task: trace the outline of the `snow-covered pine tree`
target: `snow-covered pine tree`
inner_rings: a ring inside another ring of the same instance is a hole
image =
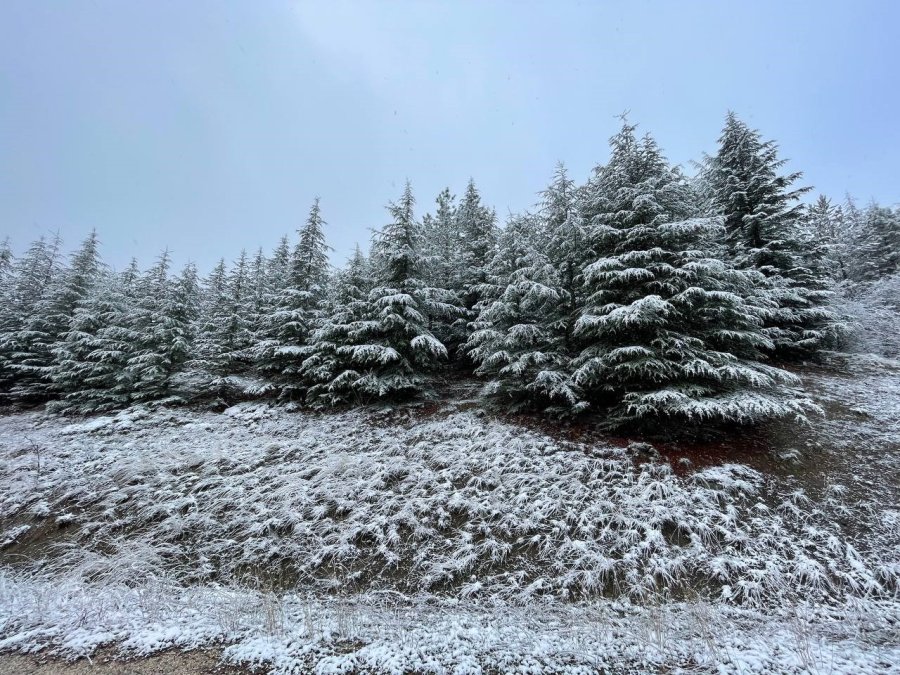
[[[574,355],[574,328],[580,306],[585,238],[576,207],[574,184],[560,164],[550,185],[544,192],[539,215],[530,222],[537,222],[538,233],[530,248],[516,256],[515,270],[511,273],[505,289],[493,302],[483,304],[467,346],[470,356],[478,365],[477,374],[491,378],[484,392],[494,396],[515,409],[530,407],[541,409],[577,409],[580,397],[571,382],[571,362]]]
[[[631,423],[653,424],[665,421],[751,423],[769,417],[803,414],[804,403],[789,387],[796,379],[785,371],[760,363],[761,352],[772,345],[760,328],[756,310],[742,299],[752,284],[750,276],[717,258],[713,240],[722,228],[715,219],[692,218],[691,192],[679,171],[670,167],[649,135],[639,141],[628,123],[612,138],[609,164],[599,168],[589,188],[595,214],[589,224],[599,257],[583,269],[588,297],[575,331],[584,343],[573,378],[591,403],[612,406],[608,420],[611,425]]]
[[[456,260],[461,248],[461,239],[457,227],[457,209],[454,196],[448,188],[444,188],[435,199],[435,214],[424,214],[422,222],[422,254],[424,281],[433,286],[453,290],[461,290],[454,287],[458,280],[458,264]]]
[[[54,349],[55,362],[52,376],[54,393],[59,398],[47,404],[49,410],[66,413],[89,414],[127,406],[130,400],[130,389],[121,378],[131,349],[130,336],[126,323],[128,308],[134,299],[135,283],[138,277],[137,262],[133,261],[123,274],[104,274],[86,298],[79,302],[67,331]]]
[[[189,367],[198,374],[200,381],[195,384],[199,394],[226,397],[231,395],[237,381],[233,376],[244,375],[250,362],[249,353],[253,339],[250,314],[254,311],[254,292],[246,251],[242,252],[230,271],[226,272],[224,260],[220,261],[205,281],[200,306],[199,317],[194,330],[193,358]]]
[[[48,399],[51,394],[51,379],[54,362],[54,348],[67,330],[79,302],[87,296],[99,277],[102,267],[98,249],[99,245],[96,232],[92,232],[72,257],[70,266],[54,275],[53,271],[54,245],[47,260],[47,289],[25,320],[16,339],[18,349],[11,354],[10,367],[15,372],[15,383],[10,395],[15,401],[34,402]]]
[[[304,362],[302,368],[303,380],[308,383],[307,402],[315,407],[328,407],[349,403],[360,403],[368,400],[368,396],[364,396],[352,386],[361,376],[359,364],[353,361],[354,352],[345,348],[354,344],[358,329],[371,313],[367,295],[374,285],[370,264],[357,245],[353,255],[345,267],[337,275],[330,311],[312,337],[313,352]]]
[[[269,315],[268,338],[258,345],[257,358],[261,370],[272,382],[282,399],[303,399],[306,386],[301,376],[302,363],[311,353],[310,339],[313,332],[320,324],[322,317],[322,303],[325,297],[329,270],[328,253],[319,201],[316,197],[306,222],[299,232],[299,240],[290,259],[287,284],[279,293],[273,312]]]
[[[269,263],[262,248],[259,248],[254,256],[249,268],[249,297],[247,309],[247,318],[251,339],[251,347],[248,354],[252,362],[255,358],[255,352],[256,346],[263,337],[263,323],[265,315],[268,284]]]
[[[139,281],[135,302],[126,320],[131,348],[122,377],[123,384],[131,390],[133,400],[139,402],[181,402],[183,398],[173,385],[173,376],[180,372],[190,355],[192,336],[191,326],[196,317],[198,298],[198,286],[196,268],[189,263],[176,280],[169,277],[170,257],[167,249],[159,257],[155,265],[147,271]]]
[[[448,349],[448,354],[454,355],[467,338],[469,314],[462,306],[462,297],[465,292],[461,270],[464,265],[463,257],[465,252],[459,227],[458,213],[455,200],[449,189],[445,187],[436,199],[436,209],[434,214],[426,214],[422,220],[420,249],[421,253],[423,281],[426,287],[434,289],[432,300],[456,308],[440,316],[433,316],[429,329]]]
[[[24,328],[52,287],[62,268],[60,256],[60,239],[57,235],[49,241],[42,236],[31,244],[23,256],[14,262],[9,280],[4,290],[3,304],[0,308],[0,391],[6,401],[10,399],[9,393],[19,375],[13,367],[15,354],[21,354],[27,347],[23,343],[27,338]]]
[[[434,293],[422,281],[419,225],[414,218],[414,201],[411,186],[407,181],[402,198],[388,207],[393,220],[376,235],[372,256],[375,284],[364,301],[354,304],[354,311],[362,318],[348,317],[339,319],[341,327],[335,351],[340,360],[334,379],[328,383],[317,381],[317,392],[327,391],[334,400],[354,400],[360,402],[407,398],[421,393],[425,385],[423,374],[437,367],[447,356],[446,348],[429,330],[429,318],[453,309],[431,299]]]
[[[834,282],[843,282],[849,279],[851,246],[849,224],[840,205],[835,205],[824,195],[819,195],[816,201],[808,207],[806,215],[806,227],[805,248],[819,254],[824,271]]]
[[[9,284],[13,277],[14,258],[10,244],[9,238],[7,236],[0,245],[0,298],[5,298]]]
[[[456,258],[456,282],[452,289],[458,291],[467,314],[466,319],[470,321],[477,316],[479,303],[485,299],[482,295],[483,285],[489,281],[491,263],[497,251],[497,236],[496,215],[494,210],[482,204],[480,194],[475,185],[474,180],[470,179],[465,192],[456,210],[456,230],[459,241],[459,252]]]
[[[852,253],[851,276],[854,281],[869,283],[900,272],[900,212],[879,205],[874,202],[857,214],[857,225],[852,236]]]
[[[763,141],[758,131],[752,129],[729,111],[721,136],[717,155],[707,158],[704,174],[714,213],[724,216],[727,248],[731,259],[738,268],[758,270],[766,279],[758,291],[775,303],[766,320],[766,328],[773,342],[775,353],[782,358],[804,358],[813,356],[825,345],[834,339],[837,328],[836,318],[826,307],[829,297],[826,281],[810,263],[801,243],[804,207],[798,199],[811,188],[792,188],[802,173],[780,174],[786,160],[780,159],[775,141]]]

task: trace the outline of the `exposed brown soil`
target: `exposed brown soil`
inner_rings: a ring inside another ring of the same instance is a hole
[[[213,650],[197,650],[189,652],[172,651],[147,657],[125,660],[118,658],[110,650],[101,650],[91,657],[72,661],[39,655],[0,654],[0,675],[250,675],[253,671],[243,668],[220,664],[220,652]]]

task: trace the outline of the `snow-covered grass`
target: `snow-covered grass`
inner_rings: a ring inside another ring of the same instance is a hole
[[[830,416],[810,429],[789,430],[819,454],[801,453],[796,469],[777,474],[735,463],[689,466],[667,453],[674,467],[645,448],[572,441],[448,405],[438,409],[309,414],[261,404],[241,404],[221,413],[137,409],[73,422],[36,412],[11,414],[0,419],[0,650],[50,648],[74,657],[110,641],[134,653],[223,642],[228,660],[263,663],[279,672],[514,672],[595,672],[602,663],[643,672],[650,668],[724,668],[726,672],[882,672],[900,668],[900,497],[894,488],[866,484],[899,477],[897,363],[853,364],[858,377],[823,371],[804,375]]]
[[[900,647],[897,639],[900,611],[897,603],[863,600],[826,606],[803,602],[765,611],[705,601],[655,603],[639,606],[624,601],[564,604],[551,602],[525,606],[465,603],[429,596],[402,598],[368,593],[351,600],[201,586],[185,588],[172,584],[95,586],[73,581],[52,583],[17,580],[0,574],[0,629],[0,650],[36,651],[43,648],[63,657],[78,658],[105,644],[116,644],[123,655],[140,656],[171,648],[188,649],[215,644],[226,644],[223,656],[227,662],[261,666],[272,673],[450,673],[461,675],[488,673],[633,673],[660,672],[781,673],[891,673],[900,669]]]
[[[739,602],[766,603],[794,593],[817,599],[863,593],[878,597],[895,594],[899,570],[896,559],[871,546],[863,559],[832,517],[844,507],[840,491],[831,491],[816,505],[801,490],[771,494],[761,474],[743,465],[725,464],[679,477],[666,462],[636,461],[626,449],[567,442],[463,411],[424,419],[415,415],[374,417],[361,412],[309,416],[255,403],[233,407],[221,415],[180,410],[135,410],[73,424],[32,414],[5,419],[3,439],[7,452],[0,475],[0,512],[7,527],[4,538],[26,539],[33,529],[47,547],[36,562],[43,571],[76,572],[87,580],[115,580],[125,569],[130,580],[168,575],[181,581],[234,583],[249,575],[267,585],[316,587],[325,590],[424,590],[462,598],[478,596],[519,600],[547,594],[563,599],[624,595],[636,599],[664,591],[674,594],[689,589]]]

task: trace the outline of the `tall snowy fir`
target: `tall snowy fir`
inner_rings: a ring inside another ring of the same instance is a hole
[[[456,280],[454,287],[460,294],[463,307],[466,311],[466,318],[470,321],[476,317],[481,303],[485,299],[485,286],[490,280],[490,265],[496,253],[497,241],[496,215],[492,209],[482,204],[481,195],[471,178],[457,208],[455,216],[459,242],[459,249],[456,259]]]
[[[453,310],[450,306],[435,300],[433,290],[424,283],[420,247],[420,227],[414,218],[414,201],[411,185],[407,182],[401,199],[388,205],[393,220],[376,235],[372,253],[374,285],[363,302],[353,303],[353,311],[361,318],[348,322],[341,318],[342,325],[348,327],[340,333],[341,342],[334,348],[341,362],[331,383],[319,382],[318,392],[325,388],[335,398],[361,401],[407,398],[423,392],[425,385],[424,374],[433,369],[447,358],[447,348],[429,331],[429,318]]]
[[[69,324],[69,329],[55,347],[52,374],[53,390],[58,399],[47,405],[50,410],[69,413],[86,414],[106,411],[127,405],[131,399],[131,389],[123,374],[132,346],[127,325],[127,313],[134,299],[138,274],[136,261],[120,274],[106,274],[87,297],[80,301]]]
[[[34,305],[22,324],[21,330],[16,338],[17,348],[11,355],[10,366],[14,372],[16,381],[11,394],[16,401],[33,402],[48,398],[50,394],[52,369],[54,359],[53,350],[68,328],[77,304],[88,295],[98,278],[101,268],[96,231],[92,232],[72,258],[71,265],[54,273],[53,267],[56,253],[51,252],[46,260],[47,270],[46,290]],[[53,245],[53,250],[58,249],[58,242]]]
[[[278,290],[273,312],[268,317],[268,333],[270,337],[258,348],[260,368],[274,383],[282,399],[303,399],[306,387],[301,374],[303,361],[312,353],[310,342],[313,331],[319,326],[322,318],[322,303],[325,298],[328,275],[328,249],[324,233],[324,226],[318,198],[315,199],[305,224],[299,231],[299,240],[291,256],[287,272],[286,286]]]
[[[178,402],[183,398],[174,386],[173,378],[181,371],[191,352],[192,333],[191,326],[197,315],[198,287],[196,271],[193,265],[186,266],[179,277],[172,279],[169,273],[171,263],[168,251],[164,251],[153,267],[148,270],[138,282],[135,303],[126,320],[132,346],[123,374],[123,381],[129,389],[134,401]]]
[[[855,281],[869,283],[900,272],[900,211],[873,203],[855,213],[856,219],[854,230],[851,235],[852,239],[853,260],[851,264],[850,273]]]
[[[203,284],[202,295],[199,305],[199,316],[194,330],[195,336],[190,367],[200,379],[195,384],[199,395],[217,395],[221,398],[227,398],[234,383],[231,376],[244,374],[252,362],[250,351],[254,342],[252,315],[255,301],[247,253],[243,250],[230,271],[226,270],[224,260],[220,261]]]
[[[315,407],[325,407],[351,403],[359,403],[369,399],[368,394],[353,387],[361,376],[361,363],[355,359],[354,345],[360,331],[371,312],[368,295],[374,284],[369,263],[357,245],[353,255],[344,269],[340,271],[335,281],[334,297],[331,310],[325,317],[320,328],[313,334],[313,352],[303,363],[303,378],[309,385],[306,400]]]
[[[823,272],[836,282],[845,282],[849,277],[850,272],[852,244],[851,239],[850,218],[845,217],[845,212],[841,205],[836,205],[824,195],[819,195],[816,201],[808,207],[805,220],[806,231],[803,243],[806,250],[816,253],[821,263]]]
[[[9,392],[18,374],[13,367],[15,354],[20,354],[25,347],[23,343],[27,336],[22,332],[26,322],[49,290],[51,282],[60,270],[59,248],[60,244],[58,236],[48,242],[43,236],[32,243],[22,257],[14,261],[10,273],[10,277],[4,287],[3,306],[0,312],[0,389],[5,400],[9,400]]]
[[[457,308],[440,316],[432,316],[429,329],[448,349],[448,355],[453,357],[467,338],[469,314],[463,306],[463,299],[466,293],[462,270],[466,263],[464,259],[465,255],[464,239],[458,216],[459,210],[448,187],[437,195],[435,214],[427,214],[423,217],[419,247],[421,255],[424,284],[434,290],[434,300]]]
[[[476,373],[491,379],[484,391],[512,408],[527,408],[576,410],[580,404],[580,396],[571,381],[571,363],[574,352],[574,330],[581,299],[581,261],[584,255],[584,235],[577,209],[575,185],[560,164],[556,170],[552,184],[543,193],[543,201],[538,215],[527,221],[536,229],[530,247],[515,256],[507,284],[497,298],[490,292],[491,302],[482,301],[482,309],[473,325],[474,330],[467,344],[469,355],[478,365]]]
[[[765,278],[759,285],[759,294],[773,303],[764,323],[778,357],[793,359],[810,357],[835,338],[836,320],[826,306],[829,296],[824,277],[805,256],[801,243],[804,208],[799,199],[810,188],[792,188],[793,184],[802,176],[799,172],[781,174],[785,160],[779,159],[775,142],[762,140],[759,132],[750,128],[730,112],[721,135],[717,154],[706,159],[705,178],[714,213],[724,216],[727,247],[730,257],[739,268],[759,271]]]
[[[692,218],[691,192],[679,171],[669,166],[651,137],[636,138],[633,127],[626,124],[611,140],[611,157],[607,165],[599,168],[589,188],[594,214],[588,226],[599,257],[583,269],[588,296],[575,330],[585,346],[575,363],[574,382],[583,390],[590,404],[612,407],[606,419],[609,425],[628,423],[657,424],[669,421],[751,423],[773,416],[802,415],[804,403],[788,388],[796,379],[782,370],[760,363],[761,351],[772,346],[758,325],[757,312],[743,300],[753,280],[716,257],[714,239],[721,229],[716,220]]]

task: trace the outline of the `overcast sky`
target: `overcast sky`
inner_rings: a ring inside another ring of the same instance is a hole
[[[168,245],[179,263],[194,259],[206,271],[221,256],[233,260],[241,249],[269,248],[303,222],[314,196],[320,195],[336,264],[386,222],[385,202],[396,197],[406,176],[412,180],[420,214],[431,209],[435,195],[446,184],[459,195],[470,175],[500,215],[530,207],[561,159],[579,181],[608,156],[607,140],[619,127],[615,116],[627,109],[641,130],[652,132],[673,162],[686,164],[713,149],[728,108],[781,144],[782,153],[817,191],[893,203],[900,199],[898,97],[900,2],[878,2],[525,2],[291,2],[284,0],[127,2],[3,0],[0,4],[0,235],[9,235],[17,252],[39,234],[59,230],[71,249],[95,226],[107,260],[120,268],[135,254],[144,265]]]

